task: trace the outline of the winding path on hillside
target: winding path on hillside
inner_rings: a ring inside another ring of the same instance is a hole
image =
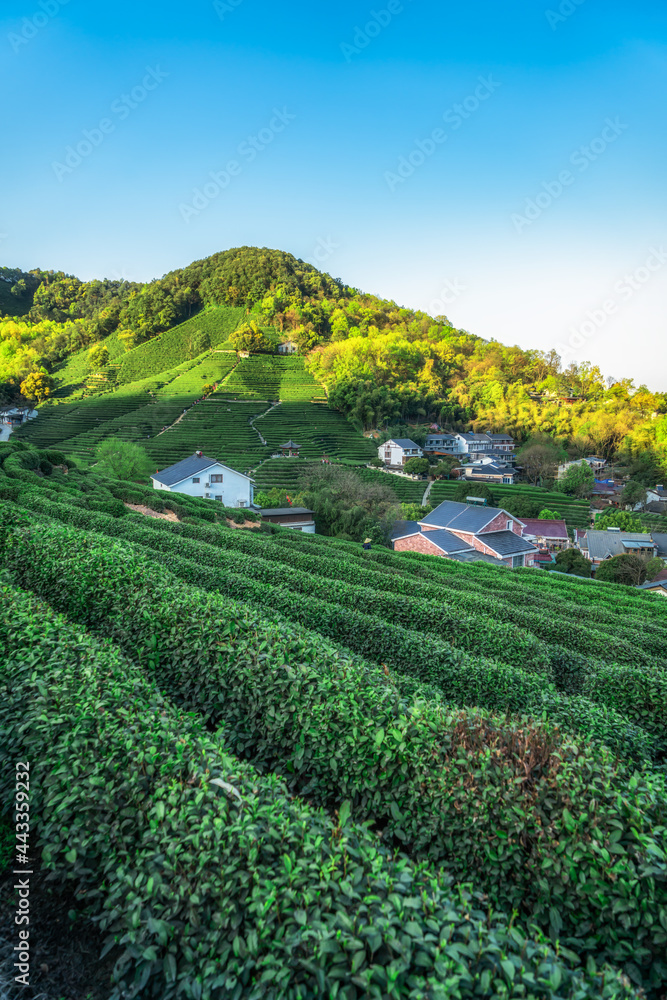
[[[422,499],[422,506],[427,506],[431,490],[434,484],[435,480],[431,480],[428,484],[427,488]]]

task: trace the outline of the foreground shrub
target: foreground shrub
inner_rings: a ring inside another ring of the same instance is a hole
[[[667,862],[662,847],[667,811],[662,780],[624,767],[601,748],[586,748],[527,721],[505,722],[401,699],[386,675],[329,649],[317,635],[273,625],[240,604],[183,585],[133,551],[99,537],[54,528],[45,533],[23,529],[9,536],[6,552],[9,568],[60,608],[120,643],[175,699],[203,714],[211,726],[231,725],[233,748],[290,777],[296,789],[328,804],[349,797],[360,815],[386,826],[387,832],[417,852],[446,863],[449,872],[462,881],[472,878],[503,908],[519,907],[525,919],[538,921],[571,947],[624,964],[639,978],[640,967],[658,983],[667,972],[662,957],[667,939]]]
[[[401,857],[391,858],[364,827],[350,821],[345,808],[337,821],[291,797],[276,776],[261,777],[253,768],[224,753],[192,717],[178,712],[108,644],[94,642],[22,592],[5,587],[0,590],[0,642],[4,655],[0,677],[0,745],[7,760],[31,760],[31,820],[45,863],[61,883],[67,881],[120,950],[113,998],[225,1000],[303,1000],[320,997],[456,1000],[471,996],[557,1000],[619,1000],[638,996],[624,977],[589,960],[585,971],[573,970],[569,953],[561,947],[559,957],[544,943],[509,926],[466,889],[454,894],[443,877]],[[0,801],[7,810],[14,801],[14,774],[6,770],[0,780]]]

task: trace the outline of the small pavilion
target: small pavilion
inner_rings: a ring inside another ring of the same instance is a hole
[[[299,457],[299,453],[301,446],[297,444],[291,439],[285,444],[279,447],[283,457]]]

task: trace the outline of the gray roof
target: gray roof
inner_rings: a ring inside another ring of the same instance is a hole
[[[646,582],[638,587],[637,589],[650,590],[656,590],[661,588],[667,590],[667,580],[662,580],[660,581]]]
[[[496,531],[484,533],[481,540],[499,556],[503,557],[537,551],[536,546],[526,539],[509,530]]]
[[[473,506],[463,503],[451,501],[445,501],[420,522],[424,525],[440,528],[449,528],[463,532],[478,533],[496,517],[500,514],[505,514],[511,520],[522,522],[505,511],[498,508]]]
[[[494,463],[488,463],[480,466],[467,467],[470,473],[466,478],[473,478],[488,475],[516,475],[515,470],[509,466],[501,466]]]
[[[448,440],[452,441],[456,440],[456,435],[444,432],[440,433],[432,433],[428,435],[426,439],[426,443],[432,442],[438,440]]]
[[[166,486],[173,486],[189,478],[197,476],[206,470],[216,465],[228,468],[216,460],[205,456],[199,457],[196,452],[195,454],[151,476],[152,479]],[[229,469],[230,473],[237,471]],[[242,473],[235,473],[242,476]],[[250,477],[244,476],[247,480]]]
[[[652,537],[654,542],[658,547],[658,554],[660,557],[667,558],[667,533],[657,533],[653,532]]]
[[[309,509],[300,507],[287,507],[285,508],[263,508],[259,510],[260,516],[275,515],[284,515],[305,514],[314,515],[313,511]]]
[[[390,439],[386,444],[392,443],[404,449],[419,449],[419,445],[410,439]]]
[[[483,434],[478,433],[467,432],[459,434],[459,436],[468,442],[485,442],[489,443],[490,439],[489,435],[482,433]]]
[[[627,552],[626,542],[644,542],[646,547],[652,547],[652,537],[646,533],[634,533],[618,531],[596,530],[588,530],[587,535],[589,558],[596,561],[601,561]]]
[[[451,532],[444,529],[423,532],[423,536],[443,551],[447,553],[462,552],[470,550],[473,546],[459,538]]]
[[[299,449],[303,446],[295,443],[291,438],[286,444],[279,447],[282,449]]]
[[[492,441],[504,441],[506,440],[513,441],[512,437],[507,433],[491,433],[486,436]]]
[[[415,521],[406,520],[404,521],[397,522],[392,532],[391,539],[394,540],[420,533],[422,529],[419,523]]]
[[[463,563],[467,563],[482,562],[497,566],[501,566],[506,568],[501,559],[485,554],[475,549],[471,549],[463,552],[453,553],[450,559]]]

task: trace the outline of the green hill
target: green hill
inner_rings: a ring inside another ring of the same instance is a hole
[[[353,288],[286,253],[266,248],[241,247],[212,255],[146,284],[104,280],[85,282],[58,271],[2,271],[0,286],[0,401],[19,401],[21,384],[28,374],[40,373],[46,380],[36,392],[47,393],[52,378],[54,399],[72,402],[155,379],[164,387],[174,380],[173,372],[188,362],[202,361],[206,351],[224,349],[230,336],[246,322],[265,335],[269,346],[288,338],[297,342],[304,367],[294,369],[286,359],[256,353],[231,372],[225,385],[233,401],[309,403],[327,398],[329,406],[359,430],[436,422],[452,429],[508,431],[521,443],[551,441],[555,452],[578,456],[596,453],[613,460],[619,470],[646,485],[654,485],[667,475],[667,396],[625,379],[608,385],[601,370],[586,363],[564,366],[555,351],[544,352],[503,345],[453,327],[445,316],[433,317]],[[110,357],[101,369],[90,371],[89,349],[103,343]],[[305,412],[301,437],[318,418]],[[346,457],[353,459],[364,452],[364,444],[351,447]]]

